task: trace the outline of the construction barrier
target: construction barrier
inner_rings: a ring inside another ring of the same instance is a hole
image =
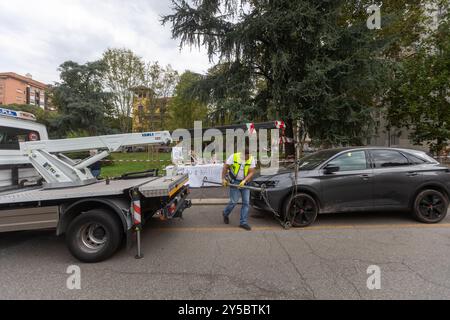
[[[169,160],[102,160],[99,162],[110,163],[159,163],[157,162],[164,163],[170,163],[173,161]]]

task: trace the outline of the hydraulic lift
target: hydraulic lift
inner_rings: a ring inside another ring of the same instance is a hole
[[[13,132],[28,133],[26,141],[20,142],[20,148],[0,153],[0,164],[13,166],[17,163],[31,165],[40,175],[42,182],[31,185],[19,186],[0,192],[0,232],[20,231],[55,228],[57,235],[65,234],[69,250],[79,260],[85,262],[98,262],[108,259],[118,250],[125,235],[129,244],[133,233],[137,236],[137,257],[141,259],[141,231],[146,222],[155,215],[164,220],[182,217],[183,211],[191,206],[191,202],[187,199],[189,191],[188,176],[159,177],[156,170],[127,174],[117,179],[96,180],[88,167],[124,146],[147,145],[166,145],[172,142],[170,133],[166,131],[115,135],[56,140],[39,140],[39,137],[48,137],[45,127],[33,123],[34,119],[6,109],[0,109],[0,127],[6,128],[7,135],[0,136],[9,146],[14,140]],[[65,153],[86,151],[98,148],[99,154],[82,160],[72,160]]]

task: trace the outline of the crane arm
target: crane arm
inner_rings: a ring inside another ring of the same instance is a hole
[[[28,142],[21,143],[21,149],[24,155],[29,155],[30,152],[37,150],[44,150],[49,153],[54,153],[77,152],[86,151],[94,149],[104,149],[113,152],[118,151],[121,147],[126,146],[145,145],[156,144],[161,145],[170,144],[172,140],[170,133],[167,131],[161,131],[159,132],[137,133],[127,134],[111,135],[91,137],[67,139],[55,140],[48,140]]]
[[[118,151],[122,146],[149,145],[159,145],[168,144],[172,142],[171,134],[167,131],[156,132],[125,134],[82,138],[55,140],[48,140],[20,143],[21,152],[28,157],[30,162],[33,166],[40,174],[46,182],[45,188],[59,188],[80,186],[94,183],[97,181],[92,175],[88,167],[94,163],[108,156],[110,152]],[[80,162],[76,162],[61,153],[87,151],[87,150],[99,149],[104,151]]]

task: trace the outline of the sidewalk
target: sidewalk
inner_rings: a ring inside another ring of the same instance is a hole
[[[190,197],[189,197],[192,201],[194,205],[226,205],[229,201],[229,190],[226,188],[219,187],[221,188],[211,187],[213,188],[192,188],[190,191]]]

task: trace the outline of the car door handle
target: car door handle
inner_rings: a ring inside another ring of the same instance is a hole
[[[418,173],[416,172],[408,172],[407,176],[410,177],[414,177],[418,176]]]
[[[372,177],[371,176],[367,174],[364,174],[359,177],[363,178],[363,180],[367,181],[368,180]]]

